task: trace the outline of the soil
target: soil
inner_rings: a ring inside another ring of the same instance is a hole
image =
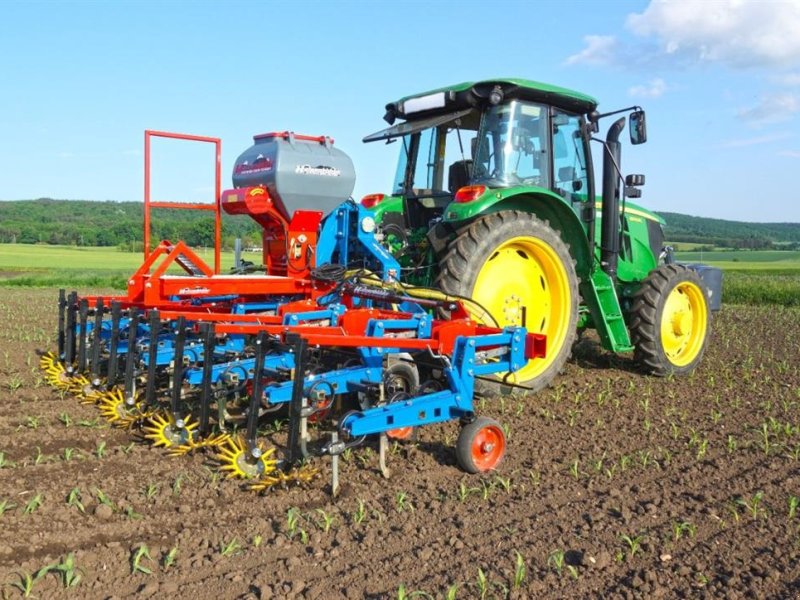
[[[79,582],[68,589],[58,570],[43,573],[30,592],[39,598],[356,598],[445,597],[454,589],[456,598],[791,598],[799,595],[800,503],[800,309],[726,306],[717,316],[705,360],[690,378],[648,378],[636,370],[630,358],[610,356],[588,335],[577,344],[571,362],[552,388],[534,395],[481,400],[479,413],[498,419],[508,430],[508,454],[496,473],[470,477],[458,469],[453,452],[458,424],[422,429],[417,442],[397,444],[390,457],[391,478],[381,478],[374,447],[356,449],[342,464],[343,493],[335,501],[328,494],[330,463],[319,460],[322,475],[310,483],[257,495],[220,476],[205,455],[174,458],[103,422],[96,409],[44,384],[35,351],[51,348],[55,321],[55,295],[52,290],[0,290],[0,511],[0,583],[5,596],[20,597],[23,577],[72,556]]]

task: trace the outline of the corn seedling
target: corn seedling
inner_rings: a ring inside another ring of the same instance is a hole
[[[150,500],[158,494],[159,488],[158,484],[153,483],[149,483],[145,488],[144,493],[146,500]]]
[[[42,506],[43,500],[43,496],[40,492],[30,500],[25,506],[23,510],[24,514],[32,514]]]
[[[688,522],[674,522],[672,528],[673,530],[674,540],[677,541],[686,533],[690,538],[694,538],[696,526]]]
[[[152,562],[148,547],[144,544],[140,544],[133,552],[131,560],[131,574],[142,573],[148,575],[152,574],[152,570],[142,564],[143,559]]]
[[[733,435],[729,434],[727,437],[727,441],[726,444],[728,453],[731,454],[736,451],[738,445],[736,440]]]
[[[66,447],[68,448],[64,448],[63,454],[62,456],[64,461],[66,462],[70,462],[74,456],[75,454],[75,449],[70,447]]]
[[[177,556],[178,550],[177,546],[171,548],[164,556],[162,563],[164,570],[169,569],[175,562]]]
[[[252,544],[254,548],[259,548],[263,541],[263,536],[259,534],[257,534],[253,536],[252,540]]]
[[[17,572],[18,581],[13,581],[9,584],[20,591],[23,597],[27,598],[31,596],[35,584],[47,573],[40,570],[33,574],[26,572]]]
[[[573,565],[567,565],[566,567],[568,572],[573,579],[577,580],[579,576],[579,573],[577,567]]]
[[[61,412],[58,417],[60,422],[62,422],[65,427],[69,427],[72,425],[73,421],[69,414],[65,412]]]
[[[26,419],[26,426],[31,429],[38,429],[41,423],[41,418],[34,416],[28,416]]]
[[[132,506],[127,506],[125,509],[125,517],[131,520],[138,520],[142,519],[142,514],[135,512]]]
[[[763,491],[758,491],[748,500],[741,498],[736,499],[736,503],[748,511],[753,519],[757,519],[760,515],[764,515],[765,511],[762,505],[763,495]]]
[[[481,485],[482,483],[481,494],[483,500],[488,500],[494,487],[494,484],[489,482],[486,480],[482,480]]]
[[[180,496],[183,482],[189,477],[184,473],[179,473],[173,482],[172,487],[172,495],[176,497]]]
[[[4,513],[16,507],[16,505],[11,503],[8,499],[3,499],[5,500],[0,501],[0,517],[2,517]]]
[[[335,517],[327,513],[322,509],[317,509],[317,513],[321,516],[321,522],[318,524],[324,533],[328,533],[333,525],[335,521]]]
[[[460,484],[458,492],[458,498],[461,503],[465,502],[468,497],[471,493],[475,493],[480,492],[480,488],[473,488],[467,487],[463,480]]]
[[[298,509],[292,506],[287,512],[287,536],[290,540],[294,537],[297,532],[299,521],[300,513]]]
[[[515,569],[513,581],[513,589],[519,589],[522,585],[526,577],[527,570],[526,565],[524,559],[521,554],[517,550],[516,555]]]
[[[135,442],[130,442],[130,443],[120,448],[124,454],[128,455],[133,449],[135,446]]]
[[[698,461],[704,458],[707,452],[709,441],[707,438],[704,438],[699,444],[697,448],[696,457]]]
[[[361,499],[357,499],[357,508],[353,515],[353,522],[356,524],[360,524],[365,519],[366,515],[366,511],[365,502]]]
[[[788,519],[791,520],[795,517],[797,510],[800,505],[800,498],[792,495],[788,499]]]
[[[85,574],[83,570],[76,566],[75,561],[74,553],[69,553],[63,558],[61,562],[46,567],[48,571],[53,571],[59,574],[61,578],[62,584],[65,589],[71,588],[78,585]]]
[[[103,459],[106,454],[106,440],[98,442],[95,450],[95,454],[98,459]]]
[[[511,478],[504,478],[498,474],[495,478],[496,483],[500,485],[506,494],[510,494],[511,488]]]
[[[624,534],[620,536],[620,540],[626,544],[629,558],[633,558],[638,553],[641,548],[641,544],[644,539],[643,535],[632,537]]]
[[[489,586],[488,578],[487,577],[481,568],[478,568],[477,581],[477,585],[480,599],[484,600],[488,594]]]
[[[115,506],[113,502],[101,489],[97,488],[96,487],[95,492],[97,499],[101,504],[105,504],[115,510]]]
[[[67,506],[73,506],[78,509],[81,513],[85,513],[85,508],[81,500],[81,495],[79,487],[74,487],[69,493],[67,497],[66,502]]]
[[[220,548],[220,554],[225,557],[237,554],[241,551],[241,545],[238,540],[235,538],[226,544],[223,543]]]
[[[413,511],[413,505],[409,502],[407,492],[401,491],[396,493],[395,498],[395,508],[398,513],[403,512],[406,510],[410,510]]]
[[[430,594],[421,590],[417,590],[412,592],[407,592],[404,585],[402,584],[398,587],[397,594],[397,600],[410,600],[414,598],[426,598],[431,600],[435,599]]]
[[[565,551],[557,549],[551,552],[547,560],[547,565],[555,569],[555,570],[559,576],[562,574],[563,569],[565,565]]]
[[[580,474],[579,469],[579,460],[577,457],[570,465],[569,470],[570,474],[574,479],[578,479]]]
[[[447,591],[445,595],[445,600],[456,600],[456,597],[458,589],[458,584],[452,584],[447,590]]]

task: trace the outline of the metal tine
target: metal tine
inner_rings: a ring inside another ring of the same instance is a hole
[[[65,288],[59,289],[58,306],[58,330],[57,334],[58,346],[58,358],[63,360],[65,349],[65,344],[66,338],[64,329],[65,325],[65,310],[67,305]]]
[[[134,307],[130,309],[129,317],[130,315],[128,338],[128,345],[124,376],[124,393],[126,402],[131,404],[134,400],[134,370],[137,351],[136,346],[137,332],[140,315],[138,309]]]
[[[292,396],[289,408],[289,433],[287,466],[292,467],[303,458],[300,443],[300,432],[302,407],[304,390],[307,344],[307,340],[299,335],[294,334],[286,336],[286,341],[292,346],[295,357],[295,364]]]
[[[256,341],[256,349],[252,390],[249,407],[246,429],[248,451],[252,452],[256,447],[257,428],[260,404],[263,391],[263,385],[262,376],[264,368],[266,344],[267,342],[266,332],[262,331],[258,333]]]
[[[75,334],[77,303],[77,292],[73,291],[68,296],[66,311],[65,340],[65,350],[64,361],[68,371],[72,372],[75,359]]]
[[[172,414],[177,418],[181,396],[181,392],[183,380],[184,368],[183,356],[185,344],[186,330],[186,320],[184,316],[180,316],[177,321],[174,349],[174,357],[173,364],[174,366],[171,390],[171,402],[170,406]]]
[[[157,365],[158,339],[161,324],[158,310],[152,309],[149,312],[149,323],[150,329],[149,338],[148,357],[147,376],[145,392],[145,401],[148,406],[155,406],[156,400],[156,379]]]
[[[91,376],[92,385],[98,385],[100,374],[100,359],[101,333],[104,308],[104,302],[102,298],[98,298],[96,302],[95,309],[92,344],[89,360],[89,364]]]
[[[209,423],[211,396],[213,353],[215,340],[214,323],[205,323],[201,326],[203,333],[203,367],[201,393],[201,401],[198,430],[201,436],[206,436],[209,431]]]
[[[115,384],[118,376],[118,355],[119,327],[121,315],[121,304],[117,301],[112,301],[111,306],[111,324],[109,344],[109,355],[107,373],[107,386],[110,388]]]
[[[85,298],[81,298],[79,306],[79,327],[78,350],[77,372],[82,373],[86,370],[87,364],[87,346],[86,342],[87,332],[88,308],[88,300]]]

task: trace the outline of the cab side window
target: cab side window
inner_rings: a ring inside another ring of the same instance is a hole
[[[588,197],[588,184],[584,143],[581,132],[581,121],[579,116],[573,115],[555,110],[552,117],[554,178],[553,189],[558,193],[571,202],[586,201]]]

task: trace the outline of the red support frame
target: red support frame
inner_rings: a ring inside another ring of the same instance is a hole
[[[144,258],[146,262],[151,254],[150,247],[150,240],[151,208],[199,210],[213,211],[215,217],[214,274],[220,274],[221,228],[221,139],[217,138],[160,131],[146,130],[145,135],[144,164]],[[158,137],[215,144],[215,181],[214,204],[155,201],[151,200],[151,178],[150,174],[151,158],[151,137]]]

